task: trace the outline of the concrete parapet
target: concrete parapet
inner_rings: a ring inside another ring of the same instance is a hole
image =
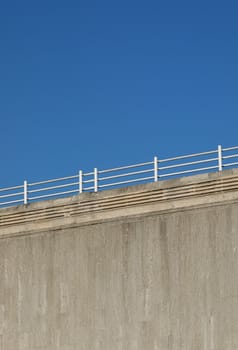
[[[73,197],[42,202],[0,210],[0,350],[231,350],[238,349],[238,237],[238,169],[219,172],[95,193],[87,193]]]
[[[51,200],[8,208],[0,210],[0,227],[1,229],[0,238],[8,234],[20,234],[32,231],[37,231],[41,229],[61,227],[78,224],[124,216],[133,215],[140,215],[144,213],[158,212],[186,208],[202,205],[215,205],[215,203],[224,203],[224,201],[236,200],[238,196],[238,169],[234,169],[217,173],[212,173],[153,183],[127,187],[95,193],[87,193],[62,199]]]

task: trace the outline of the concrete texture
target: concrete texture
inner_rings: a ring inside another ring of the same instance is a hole
[[[235,350],[238,346],[238,171],[181,179],[111,191],[74,198],[39,203],[0,211],[0,327],[0,350]],[[91,207],[92,212],[83,212],[83,205]],[[177,198],[168,198],[170,191],[175,191]]]

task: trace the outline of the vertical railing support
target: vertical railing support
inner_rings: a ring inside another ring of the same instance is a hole
[[[154,182],[157,182],[158,180],[158,159],[155,155],[154,160]]]
[[[79,193],[81,194],[83,191],[83,173],[81,169],[79,172]]]
[[[222,161],[222,146],[220,145],[218,145],[218,170],[221,171],[222,171],[223,166]]]
[[[27,204],[28,203],[27,188],[27,182],[25,179],[24,184],[24,204]]]
[[[94,192],[97,192],[98,190],[98,169],[96,168],[94,168]]]

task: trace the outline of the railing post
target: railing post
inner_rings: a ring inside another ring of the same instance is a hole
[[[96,168],[94,168],[94,192],[97,192],[98,190],[98,169]]]
[[[222,161],[222,146],[220,145],[218,145],[218,170],[221,171],[222,171],[223,166]]]
[[[83,173],[81,169],[79,172],[79,193],[81,194],[83,191]]]
[[[27,204],[28,203],[27,192],[27,182],[25,179],[24,184],[24,204]]]
[[[158,159],[155,155],[154,160],[154,182],[157,182],[158,180]]]

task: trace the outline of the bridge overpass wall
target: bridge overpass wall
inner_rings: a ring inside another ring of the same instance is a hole
[[[87,193],[73,197],[42,202],[0,210],[0,350],[233,350],[238,348],[238,170],[230,170],[219,173],[201,175],[96,193]]]

